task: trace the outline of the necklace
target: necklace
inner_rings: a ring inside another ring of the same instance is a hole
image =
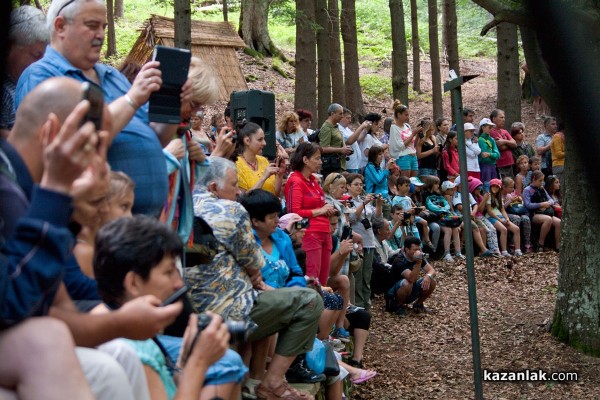
[[[249,161],[248,160],[242,153],[242,157],[247,164],[254,170],[257,170],[257,166],[258,160],[257,160],[253,163]]]

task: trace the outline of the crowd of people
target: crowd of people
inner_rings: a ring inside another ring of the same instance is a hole
[[[214,103],[219,90],[213,73],[194,57],[181,92],[181,125],[149,122],[147,101],[162,86],[160,64],[152,61],[122,72],[99,62],[106,23],[106,7],[101,0],[54,0],[45,16],[34,7],[22,6],[10,14],[10,49],[2,92],[2,112],[0,116],[0,212],[2,247],[0,259],[0,351],[5,361],[0,366],[0,398],[201,399],[313,399],[288,383],[323,383],[326,399],[342,400],[345,379],[357,385],[375,378],[378,372],[364,367],[363,359],[370,329],[372,298],[383,294],[386,311],[402,316],[409,312],[428,313],[425,302],[436,288],[436,271],[430,260],[440,257],[449,264],[463,259],[464,233],[457,133],[450,120],[421,118],[413,129],[408,107],[395,100],[391,117],[369,112],[353,130],[353,111],[333,103],[319,132],[311,130],[312,113],[304,109],[282,113],[277,124],[275,160],[262,156],[266,143],[264,128],[252,122],[230,120],[231,109],[213,116],[208,127],[203,106]],[[474,111],[464,109],[470,211],[474,241],[481,257],[509,257],[560,246],[560,182],[564,166],[564,131],[548,116],[534,146],[524,141],[524,124],[515,121],[508,133],[503,110],[494,110],[476,126]],[[96,85],[105,96],[100,127],[87,120],[91,102],[82,99],[86,85]]]

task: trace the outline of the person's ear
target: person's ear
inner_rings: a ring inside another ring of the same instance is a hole
[[[123,286],[125,291],[125,297],[132,298],[138,297],[142,295],[141,284],[143,281],[141,277],[133,271],[129,271],[126,275],[123,282]]]
[[[60,34],[61,33],[63,32],[67,23],[66,19],[62,16],[57,16],[54,20],[54,28],[55,32]]]
[[[46,148],[54,139],[57,135],[60,129],[61,124],[57,117],[54,113],[50,113],[45,123],[41,127],[39,133],[39,140],[42,146],[42,148]]]
[[[216,195],[217,195],[217,183],[213,181],[214,182],[210,182],[207,186],[207,190],[212,193]]]
[[[303,156],[303,160],[302,158],[304,164],[307,164],[309,160],[309,158],[305,156]]]

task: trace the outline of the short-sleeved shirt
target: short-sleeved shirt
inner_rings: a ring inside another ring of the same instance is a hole
[[[242,205],[234,201],[219,199],[214,195],[204,189],[196,189],[193,196],[194,204],[194,215],[203,218],[212,229],[218,244],[217,253],[211,263],[198,265],[191,268],[184,269],[184,277],[190,289],[190,297],[196,312],[212,311],[219,314],[225,319],[249,321],[249,315],[254,303],[257,293],[253,288],[251,280],[245,268],[261,270],[266,264],[260,248],[253,235],[249,215]]]
[[[343,136],[337,126],[332,124],[326,120],[323,124],[319,132],[319,143],[322,148],[329,147],[340,148],[344,146],[344,141]],[[341,167],[346,170],[346,161],[345,157],[341,157]]]
[[[165,159],[160,142],[155,132],[149,125],[148,106],[143,104],[136,112],[132,119],[114,139],[108,151],[107,158],[112,170],[125,172],[136,183],[135,190],[135,203],[132,212],[158,216],[167,199],[168,189],[168,179]],[[72,78],[82,82],[92,82],[84,75],[83,71],[75,67],[62,55],[48,45],[43,58],[29,66],[22,74],[18,82],[15,97],[15,108],[18,108],[24,97],[40,83],[48,78],[64,76]],[[109,66],[97,63],[94,68],[98,76],[103,91],[105,104],[108,104],[127,93],[131,86],[128,80],[117,70]]]
[[[552,140],[553,136],[545,132],[543,132],[536,137],[535,144],[536,148],[544,147],[550,145]],[[548,161],[551,161],[551,151],[549,148],[541,157],[541,168],[547,168],[548,164]]]
[[[305,142],[308,142],[308,136],[301,130],[289,134],[280,132],[281,131],[276,131],[276,138],[277,142],[281,144],[285,149],[290,148],[295,148],[299,145],[301,137]]]
[[[399,252],[392,265],[391,272],[392,279],[395,283],[403,279],[402,272],[406,270],[412,271],[415,265],[415,261],[409,261],[406,257],[404,251]],[[427,260],[423,260],[421,265],[421,269],[424,269],[428,264]]]
[[[514,161],[511,149],[507,148],[503,150],[499,149],[500,153],[500,157],[496,162],[497,167],[502,168],[500,167],[505,167],[513,165]],[[490,136],[495,140],[499,140],[500,139],[505,140],[509,140],[513,138],[507,130],[501,129],[492,128],[490,132]]]
[[[269,164],[268,159],[262,156],[257,156],[257,171],[251,169],[242,157],[238,157],[236,163],[238,178],[238,185],[240,189],[247,191],[251,189],[260,179],[264,174]],[[275,194],[275,175],[271,175],[263,184],[262,189]]]

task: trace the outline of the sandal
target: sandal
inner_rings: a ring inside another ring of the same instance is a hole
[[[377,375],[377,372],[370,370],[361,370],[360,377],[358,378],[350,378],[350,381],[354,384],[359,384],[367,381],[373,378]]]
[[[269,388],[261,383],[258,384],[255,388],[255,392],[258,399],[269,400],[314,400],[314,396],[299,391],[290,386],[285,380],[279,387],[275,388]]]

